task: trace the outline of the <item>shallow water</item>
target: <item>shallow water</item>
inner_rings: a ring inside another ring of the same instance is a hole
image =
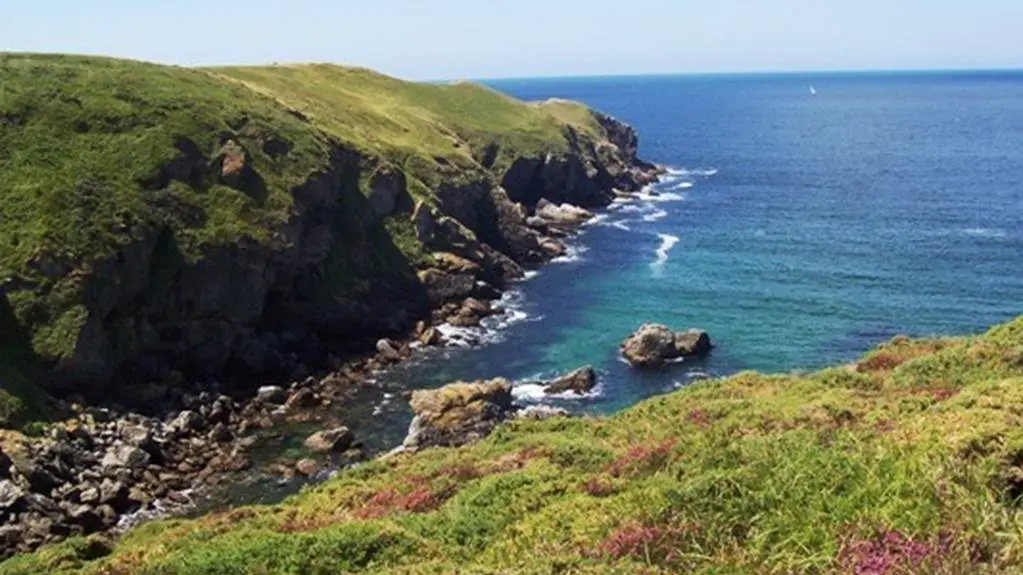
[[[411,416],[400,390],[436,387],[454,380],[503,376],[519,382],[588,365],[598,368],[602,384],[590,398],[548,401],[577,411],[609,413],[703,377],[751,369],[773,372],[816,368],[854,358],[893,335],[969,334],[1023,313],[1023,76],[1019,75],[888,75],[631,78],[503,81],[493,86],[529,101],[556,96],[580,100],[633,124],[640,132],[642,156],[672,168],[665,181],[633,203],[616,203],[574,240],[572,253],[515,288],[509,302],[515,317],[481,349],[449,349],[378,377],[390,398],[368,391],[364,402],[335,414],[374,450],[388,449],[402,440]],[[718,347],[710,358],[651,373],[632,372],[618,360],[618,345],[636,326],[649,321],[707,329]],[[234,494],[245,500],[273,500],[295,487],[260,484]],[[542,399],[536,387],[520,386],[516,393],[524,403]],[[810,97],[807,87],[812,81],[819,94]]]

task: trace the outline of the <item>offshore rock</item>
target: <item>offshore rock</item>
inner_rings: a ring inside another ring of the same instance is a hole
[[[675,332],[661,324],[648,324],[643,326],[624,342],[621,349],[623,356],[631,366],[639,368],[655,368],[679,359],[706,356],[712,349],[712,343],[707,333],[700,330],[691,330],[687,332]]]

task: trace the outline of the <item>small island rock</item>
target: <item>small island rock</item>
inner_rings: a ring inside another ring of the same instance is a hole
[[[691,330],[687,332],[675,332],[663,325],[655,324],[648,324],[643,326],[625,341],[622,346],[622,355],[631,366],[639,368],[657,368],[668,362],[682,358],[706,356],[713,347],[707,333],[699,330]]]

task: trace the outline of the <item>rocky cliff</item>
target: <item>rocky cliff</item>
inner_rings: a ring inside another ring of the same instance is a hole
[[[5,323],[4,364],[15,365],[12,349],[31,350],[17,361],[53,390],[100,396],[111,386],[164,380],[176,371],[195,377],[277,377],[388,335],[405,332],[439,305],[497,287],[558,253],[558,244],[527,223],[540,199],[590,206],[609,204],[617,190],[636,190],[653,178],[654,168],[638,159],[635,130],[609,117],[568,102],[522,103],[477,85],[415,85],[365,71],[326,65],[198,70],[107,59],[5,54],[0,61],[0,283],[0,304],[12,311]]]

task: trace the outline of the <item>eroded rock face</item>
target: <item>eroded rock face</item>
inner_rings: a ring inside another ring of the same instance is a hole
[[[469,383],[459,382],[435,390],[418,390],[413,393],[410,403],[415,415],[405,446],[409,448],[422,448],[434,446],[456,446],[479,440],[487,435],[501,422],[508,418],[513,412],[512,386],[509,381],[499,378],[494,380]]]
[[[655,368],[672,361],[684,358],[704,356],[711,352],[712,346],[708,333],[698,330],[691,330],[687,332],[675,332],[661,324],[648,324],[643,326],[624,342],[621,349],[623,357],[635,368]]]

